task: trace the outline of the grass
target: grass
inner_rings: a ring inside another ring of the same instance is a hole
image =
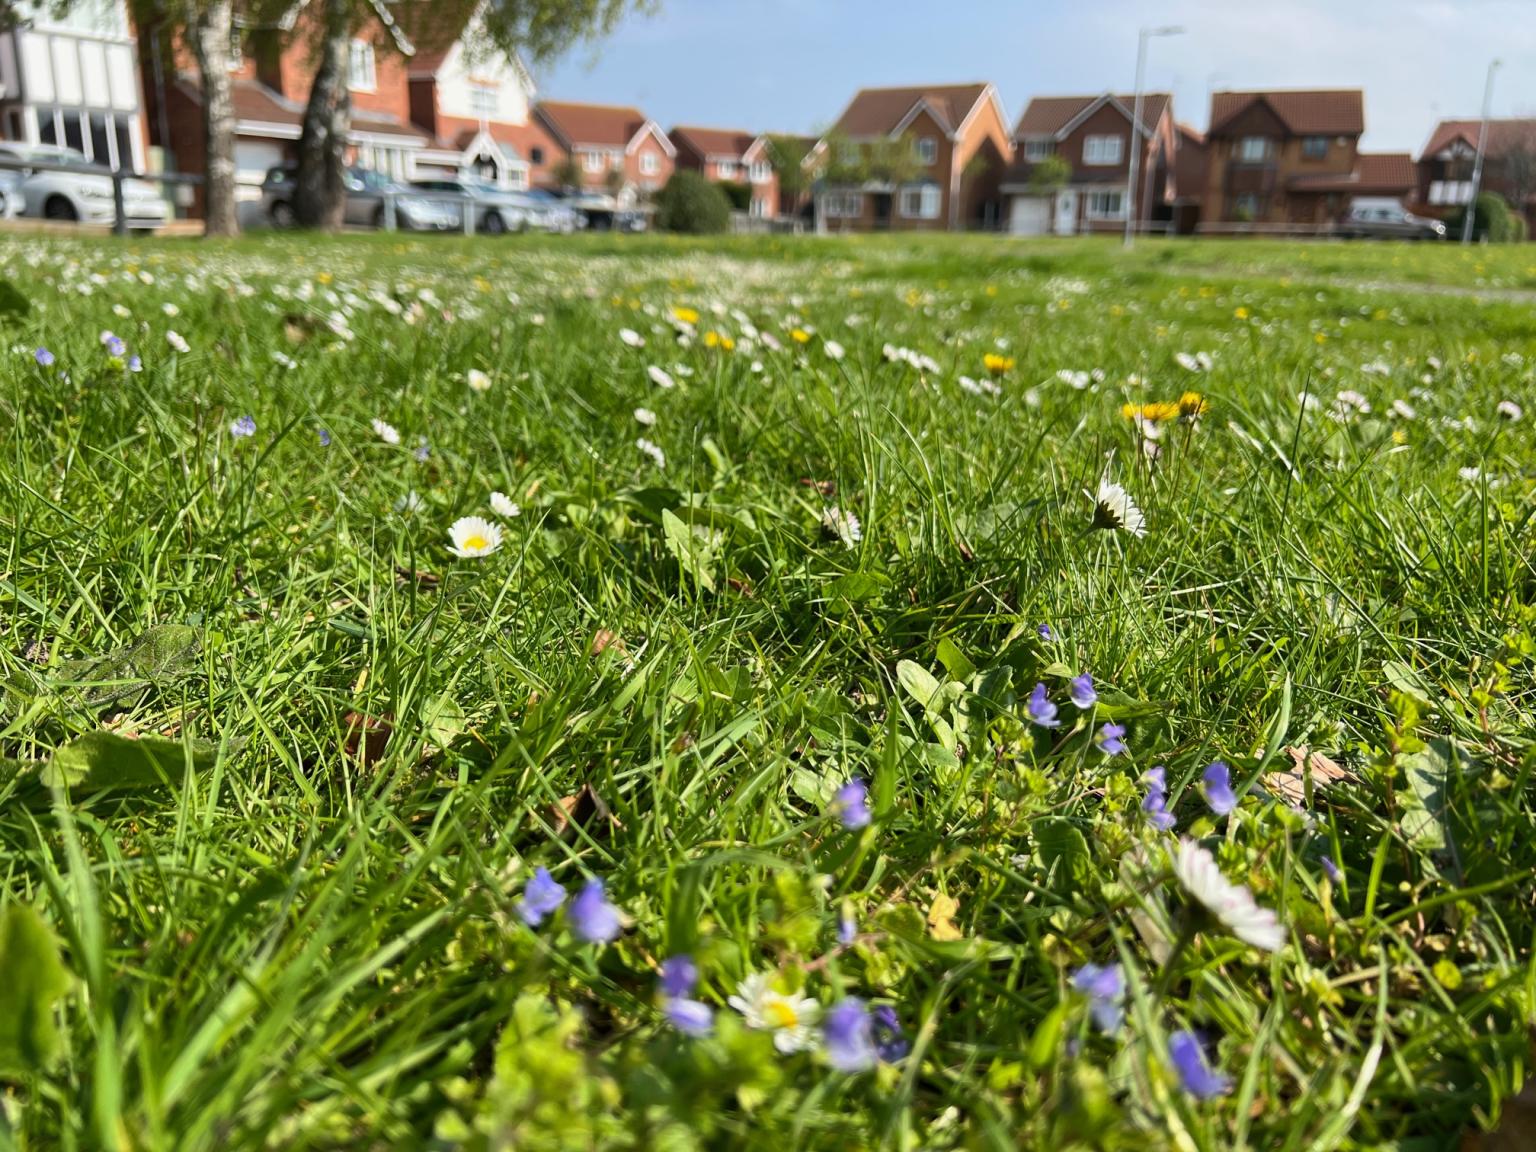
[[[86,1149],[755,1147],[1437,1149],[1504,1122],[1530,1071],[1533,967],[1534,335],[1520,290],[1536,286],[1527,250],[1246,243],[1021,244],[985,238],[691,242],[633,237],[490,241],[269,238],[229,245],[0,240],[16,299],[0,320],[0,601],[5,629],[0,830],[0,972],[13,1002],[0,1026],[0,1147]],[[828,1008],[850,996],[894,1009],[909,1052],[861,1073],[834,1071],[827,1052],[783,1053],[726,1000],[756,971]],[[1200,909],[1172,863],[1181,836],[1200,842],[1286,929],[1278,952],[1249,946]],[[626,919],[616,941],[584,943],[572,904],[530,928],[518,903],[538,866],[575,894],[594,876]],[[660,1010],[657,965],[691,954],[713,1034],[681,1036]],[[447,552],[449,524],[487,509],[493,489],[521,504],[494,555],[462,560]],[[1106,1034],[1069,980],[1084,963],[1122,966],[1124,1021]],[[1147,516],[1147,536],[1092,528],[1091,491],[1104,475],[1123,484]],[[1189,1029],[1230,1090],[1203,1100],[1183,1088],[1167,1042]],[[1146,439],[1121,408],[1189,393],[1208,407]],[[834,796],[851,777],[868,782],[871,826],[843,828]],[[1174,833],[1158,832],[1142,808],[1151,768],[1164,765]],[[1230,816],[1208,808],[1202,776],[1219,759],[1243,797]],[[1038,682],[1059,707],[1061,728],[1031,724],[1028,697]],[[1090,711],[1068,703],[1068,679],[1088,671],[1100,695]],[[1124,724],[1128,753],[1106,757],[1095,743],[1104,722]],[[862,521],[859,540],[826,530],[832,505]],[[937,371],[889,359],[884,345],[933,358]],[[1343,778],[1295,768],[1319,751]],[[97,339],[118,332],[137,373]],[[682,342],[676,308],[700,314]]]

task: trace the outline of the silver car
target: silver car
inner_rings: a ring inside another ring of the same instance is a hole
[[[21,173],[0,169],[0,219],[13,219],[22,215],[25,207],[25,196],[23,190]]]
[[[379,172],[354,166],[347,169],[345,205],[343,211],[343,222],[348,225],[383,228],[387,220],[386,195],[393,201],[397,228],[415,231],[450,231],[461,227],[462,219],[458,204],[417,194],[410,186],[396,182]],[[296,165],[287,164],[269,170],[261,188],[266,217],[277,227],[288,228],[297,223],[293,207],[297,169]]]
[[[0,143],[0,160],[7,161],[7,169],[20,177],[19,188],[25,216],[109,226],[117,221],[112,178],[80,152],[68,148],[6,141]],[[136,231],[149,231],[164,227],[169,217],[169,207],[154,183],[133,179],[122,180],[126,228]]]
[[[494,235],[538,225],[530,218],[529,207],[518,193],[498,187],[486,181],[465,177],[438,177],[413,181],[413,186],[424,191],[451,196],[461,212],[466,204],[474,205],[477,230]]]
[[[1447,229],[1443,222],[1409,213],[1400,203],[1383,203],[1366,201],[1355,203],[1338,227],[1338,233],[1346,239],[1442,240],[1446,237]]]

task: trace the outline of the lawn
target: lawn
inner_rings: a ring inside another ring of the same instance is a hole
[[[1534,250],[1216,242],[1023,243],[992,238],[672,240],[656,237],[471,240],[349,236],[214,244],[0,238],[0,658],[0,1149],[251,1149],[1455,1149],[1469,1132],[1491,1151],[1536,1139],[1515,1099],[1531,1076],[1536,874],[1536,350]]]

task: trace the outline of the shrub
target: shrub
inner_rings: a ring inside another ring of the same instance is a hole
[[[730,202],[724,192],[696,171],[675,171],[656,198],[656,227],[666,231],[691,234],[711,234],[725,232],[729,226]]]
[[[741,212],[749,212],[752,198],[752,189],[749,184],[738,182],[724,182],[716,185],[726,196],[733,210]]]
[[[1475,206],[1473,234],[1476,239],[1499,243],[1515,242],[1523,238],[1524,222],[1511,212],[1505,200],[1496,193],[1484,191],[1478,195]],[[1459,238],[1464,227],[1466,209],[1462,208],[1448,217],[1446,221],[1448,234],[1452,238]]]

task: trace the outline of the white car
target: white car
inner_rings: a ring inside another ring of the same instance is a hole
[[[13,219],[22,215],[26,201],[21,189],[22,175],[17,172],[0,169],[0,220]]]
[[[53,146],[0,141],[0,160],[22,165],[20,189],[25,202],[24,214],[29,217],[109,225],[116,219],[112,181],[77,150]],[[153,183],[130,179],[123,182],[124,208],[128,230],[147,231],[164,227],[169,216],[168,206]]]

